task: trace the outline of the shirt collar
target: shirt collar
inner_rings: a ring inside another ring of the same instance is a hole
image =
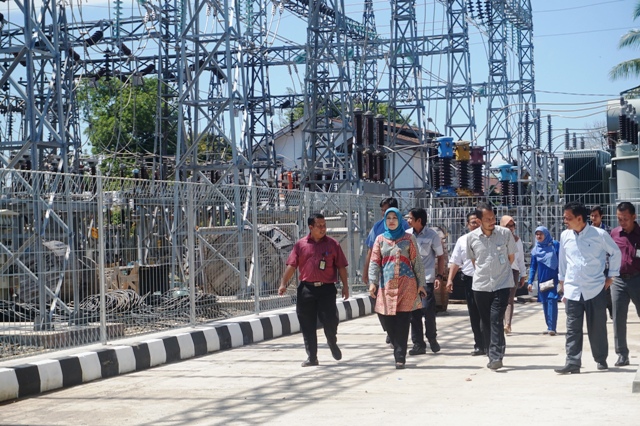
[[[582,231],[578,232],[574,230],[573,231],[574,235],[578,236],[581,235],[585,234],[590,227],[591,229],[591,225],[587,224],[586,224]]]
[[[316,242],[312,237],[310,233],[307,236],[307,238],[308,242],[312,243],[316,243]],[[318,243],[323,241],[326,240],[327,236],[326,235],[323,237],[318,241],[317,241]]]

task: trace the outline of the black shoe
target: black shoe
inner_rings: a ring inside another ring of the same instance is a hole
[[[488,368],[494,371],[498,370],[498,369],[503,367],[503,364],[501,360],[494,360],[496,361],[491,361],[487,364],[487,368]]]
[[[473,352],[470,354],[473,356],[477,356],[486,355],[486,353],[483,349],[475,348]]]
[[[414,345],[410,351],[409,349],[409,355],[417,355],[426,354],[426,347],[425,347]]]
[[[390,344],[391,342],[390,336],[387,334],[386,339],[386,344]]]
[[[428,340],[432,352],[435,353],[439,352],[441,349],[440,345],[439,344],[435,338]]]
[[[619,355],[619,357],[615,364],[616,367],[625,366],[629,365],[629,360],[628,356],[624,355]]]
[[[604,362],[597,362],[597,370],[606,370],[608,369],[608,365],[607,365],[606,361],[602,361]]]
[[[304,367],[315,366],[319,365],[319,363],[317,359],[313,360],[309,358],[308,359],[303,362],[302,362],[301,366]]]
[[[560,368],[554,369],[555,372],[559,374],[579,374],[580,372],[580,367],[579,365],[571,364],[566,364],[564,367]]]
[[[332,344],[329,344],[329,347],[331,351],[332,355],[335,360],[340,360],[342,359],[342,355],[341,351],[337,345],[336,343]]]

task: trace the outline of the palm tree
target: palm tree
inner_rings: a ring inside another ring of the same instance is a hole
[[[640,76],[640,58],[637,58],[622,62],[612,68],[609,75],[612,80],[616,80],[622,78],[627,78],[635,76]],[[618,47],[620,48],[640,46],[640,29],[633,29],[621,37]],[[640,17],[640,1],[638,1],[634,9],[633,16],[634,20]]]

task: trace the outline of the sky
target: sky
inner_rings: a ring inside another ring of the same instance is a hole
[[[619,38],[631,29],[640,28],[640,19],[633,21],[632,14],[636,0],[608,0],[604,1],[588,0],[532,0],[534,27],[534,49],[537,101],[543,115],[551,114],[555,129],[567,128],[578,133],[605,122],[605,107],[601,101],[618,98],[621,91],[640,85],[640,77],[613,81],[608,76],[612,67],[620,62],[640,56],[640,47],[636,51],[632,48],[618,49]],[[561,144],[565,141],[560,138],[555,141]]]

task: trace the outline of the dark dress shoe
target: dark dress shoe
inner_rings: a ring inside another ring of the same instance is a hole
[[[337,345],[338,344],[331,344],[329,345],[333,358],[336,360],[340,360],[342,359],[342,355],[341,351]]]
[[[628,356],[624,355],[620,355],[618,359],[615,364],[616,367],[629,365],[629,360]]]
[[[597,362],[597,370],[606,370],[608,369],[608,365],[607,365],[606,361],[602,362]]]
[[[579,365],[571,364],[566,364],[564,367],[560,368],[554,369],[555,372],[559,374],[579,374],[580,372],[580,367]]]
[[[486,352],[482,349],[477,348],[470,354],[473,356],[477,356],[486,355]]]
[[[316,366],[320,365],[317,359],[313,360],[308,358],[308,359],[303,362],[302,362],[301,366],[303,367]]]
[[[417,355],[426,354],[426,349],[427,348],[415,345],[414,345],[410,351],[409,350],[409,355]]]
[[[439,344],[435,338],[429,340],[430,349],[431,349],[433,353],[436,353],[440,351],[441,349],[440,345]]]

